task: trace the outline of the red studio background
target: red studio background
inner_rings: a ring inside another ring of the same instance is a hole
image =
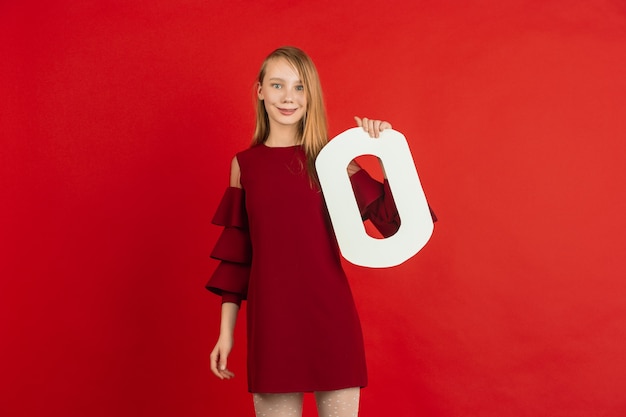
[[[620,0],[405,1],[382,3],[369,0],[300,2],[179,0],[0,2],[0,416],[252,416],[252,404],[245,385],[245,321],[241,312],[230,364],[238,375],[233,381],[219,381],[208,371],[208,356],[217,338],[220,300],[202,288],[216,265],[208,256],[220,230],[209,222],[228,180],[229,162],[235,152],[248,146],[253,128],[252,95],[255,75],[264,56],[280,45],[299,45],[315,59],[324,85],[332,136],[354,125],[353,115],[388,119],[408,138],[427,197],[440,218],[430,243],[416,256],[401,266],[381,271],[346,265],[363,323],[371,384],[362,394],[362,416],[582,416],[626,416],[626,215],[626,4]],[[307,397],[305,412],[313,416],[313,400]]]

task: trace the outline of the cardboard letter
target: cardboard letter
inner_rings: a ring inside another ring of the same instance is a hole
[[[369,267],[389,267],[398,265],[415,255],[428,241],[434,228],[428,205],[405,137],[399,132],[389,129],[383,131],[378,139],[372,138],[361,128],[352,128],[335,137],[321,150],[316,161],[316,169],[340,250],[344,258],[354,264]],[[379,158],[382,162],[401,221],[400,229],[393,235],[384,239],[379,239],[369,236],[362,221],[347,171],[347,167],[351,160],[362,155],[373,155]]]

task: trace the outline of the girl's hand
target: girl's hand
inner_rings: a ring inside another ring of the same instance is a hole
[[[381,132],[386,129],[391,129],[392,127],[390,123],[386,121],[376,120],[371,120],[367,118],[362,119],[355,116],[354,118],[356,122],[358,127],[362,127],[364,131],[369,133],[370,137],[375,138],[379,138]]]
[[[232,349],[233,343],[233,337],[223,337],[221,334],[217,343],[210,356],[210,367],[212,372],[219,378],[223,380],[226,379],[230,379],[234,377],[234,373],[227,369],[227,359]]]
[[[386,121],[376,120],[371,120],[367,118],[362,119],[356,116],[354,118],[357,124],[357,126],[363,128],[364,131],[368,133],[370,137],[375,138],[379,138],[382,131],[386,129],[391,129],[392,127],[390,123]],[[352,160],[348,166],[347,170],[350,177],[361,169],[361,168],[355,160]]]

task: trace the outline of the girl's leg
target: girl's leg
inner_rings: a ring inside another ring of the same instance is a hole
[[[256,417],[302,417],[303,399],[303,393],[261,394],[255,393],[253,396]]]
[[[360,389],[359,387],[331,391],[316,392],[315,395],[319,417],[357,417],[359,409]]]

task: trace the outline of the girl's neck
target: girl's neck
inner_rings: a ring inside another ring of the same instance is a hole
[[[297,126],[271,125],[269,135],[265,142],[266,145],[272,147],[283,147],[294,146],[298,144],[297,139]]]

